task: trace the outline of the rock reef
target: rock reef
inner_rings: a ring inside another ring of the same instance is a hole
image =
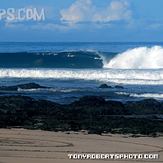
[[[35,89],[44,88],[48,88],[46,87],[38,85],[40,84],[32,83],[28,83],[26,84],[22,84],[14,86],[2,86],[0,87],[0,91],[17,91],[19,89]]]
[[[148,99],[139,101],[122,103],[117,101],[107,101],[101,97],[95,96],[87,96],[83,97],[77,101],[67,105],[61,105],[57,103],[44,100],[36,100],[30,97],[24,96],[0,96],[0,128],[19,127],[30,129],[39,129],[53,131],[72,131],[87,130],[92,133],[100,134],[104,132],[119,133],[130,133],[135,134],[154,135],[159,132],[163,132],[163,103],[152,99]]]

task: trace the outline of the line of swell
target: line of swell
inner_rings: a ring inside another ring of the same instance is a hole
[[[8,53],[0,53],[0,68],[102,68],[103,66],[103,61],[99,53],[95,51],[69,51],[65,52],[28,52]]]

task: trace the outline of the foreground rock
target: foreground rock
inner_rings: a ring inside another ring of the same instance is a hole
[[[91,133],[96,133],[101,134],[102,132],[121,133],[146,134],[144,135],[154,134],[158,132],[163,132],[163,103],[157,101],[152,99],[149,99],[136,102],[127,102],[126,104],[116,101],[105,101],[103,98],[94,96],[86,96],[77,101],[72,103],[68,105],[61,105],[53,102],[42,100],[36,100],[32,98],[23,96],[4,96],[0,98],[0,127],[2,128],[13,127],[17,126],[30,129],[39,129],[53,131],[69,131],[71,130],[76,131],[83,130],[87,130]]]
[[[2,86],[0,87],[0,91],[17,91],[19,89],[35,89],[44,88],[48,88],[46,87],[38,85],[40,84],[32,83],[28,83],[26,84],[22,84],[14,86]]]

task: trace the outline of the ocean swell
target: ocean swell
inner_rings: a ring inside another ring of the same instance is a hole
[[[0,68],[102,68],[103,66],[103,62],[101,57],[98,52],[94,51],[66,51],[64,52],[27,52],[7,53],[0,53]]]

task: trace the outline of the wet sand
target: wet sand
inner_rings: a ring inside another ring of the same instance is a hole
[[[163,137],[151,138],[153,137],[142,137],[136,138],[130,137],[123,135],[107,135],[103,136],[97,135],[89,135],[85,133],[76,133],[54,132],[43,131],[37,130],[37,131],[21,129],[0,129],[0,163],[91,163],[96,162],[94,163],[104,162],[108,161],[109,163],[114,162],[112,163],[129,162],[127,163],[136,162],[140,163],[145,162],[153,162],[151,163],[159,162],[163,162]],[[122,161],[122,160],[117,161],[109,160],[70,160],[67,155],[71,153],[158,153],[160,157],[158,160],[150,160],[136,161],[126,160]]]

